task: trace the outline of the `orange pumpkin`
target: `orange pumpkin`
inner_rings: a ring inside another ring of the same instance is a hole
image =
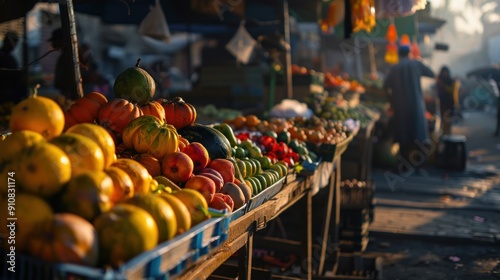
[[[109,131],[119,139],[121,138],[121,134],[126,126],[133,120],[143,115],[142,110],[136,105],[124,99],[117,98],[109,102],[102,106],[99,112],[98,119],[98,123]]]
[[[96,92],[91,92],[76,100],[66,112],[65,116],[71,116],[70,121],[72,117],[72,119],[76,121],[76,123],[93,123],[97,119],[101,106],[107,103],[107,98],[100,93]],[[65,129],[71,128],[72,121],[65,125]]]
[[[145,115],[147,116],[142,116],[130,122],[123,131],[122,138],[124,145],[128,148],[132,148],[139,153],[147,153],[158,159],[162,159],[167,154],[177,151],[178,147],[178,134],[175,128],[171,125],[165,123],[156,117]]]
[[[172,100],[162,99],[157,100],[163,107],[165,111],[165,119],[167,123],[173,125],[177,129],[187,126],[194,123],[197,117],[197,113],[195,107],[191,104],[186,102],[180,97],[174,97]]]
[[[165,113],[164,109],[161,104],[155,101],[152,101],[140,106],[140,108],[143,112],[144,115],[150,115],[158,117],[161,120],[165,120]]]
[[[148,170],[149,174],[153,177],[159,176],[162,174],[161,169],[161,165],[158,159],[149,154],[145,153],[138,155],[134,158],[134,159],[140,163]]]

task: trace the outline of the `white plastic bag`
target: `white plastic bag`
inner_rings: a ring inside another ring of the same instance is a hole
[[[253,51],[257,43],[253,38],[247,31],[242,23],[233,37],[226,46],[227,50],[236,57],[236,59],[246,65],[249,61]]]
[[[171,35],[168,25],[159,0],[157,0],[154,6],[150,8],[150,12],[146,16],[141,23],[139,27],[139,33],[145,36],[151,37],[158,40],[164,41],[167,43],[169,43]]]

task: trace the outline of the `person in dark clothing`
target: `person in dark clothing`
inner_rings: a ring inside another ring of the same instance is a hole
[[[451,128],[453,120],[454,113],[456,109],[456,100],[458,97],[458,85],[455,79],[452,78],[448,67],[443,66],[440,71],[439,75],[436,82],[437,92],[439,98],[440,104],[440,110],[442,127],[442,131],[444,135],[451,134]]]
[[[425,116],[426,110],[420,82],[421,76],[434,77],[433,71],[421,62],[417,60],[408,59],[410,48],[405,45],[401,45],[398,50],[399,58],[399,63],[393,66],[390,70],[384,81],[384,88],[388,90],[388,94],[391,107],[393,113],[391,126],[394,134],[394,141],[400,144],[400,156],[407,161],[411,162],[410,157],[416,143],[426,143],[430,142],[430,138],[427,120]]]
[[[26,95],[26,90],[23,81],[23,72],[19,68],[18,63],[12,53],[16,46],[19,40],[17,33],[10,31],[5,34],[2,47],[0,49],[0,86],[1,90],[0,99],[0,103],[7,103],[9,102],[16,103],[22,100]]]

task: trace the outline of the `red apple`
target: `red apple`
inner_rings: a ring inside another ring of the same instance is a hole
[[[235,170],[234,166],[231,161],[230,161],[226,159],[215,159],[210,163],[209,168],[211,168],[217,170],[221,175],[225,183],[229,182],[233,182],[235,178]]]
[[[186,154],[182,152],[174,152],[169,154],[168,154],[163,158],[162,163],[162,174],[175,183],[180,184],[185,182],[189,180],[193,173],[194,166],[193,162],[190,157]]]
[[[220,193],[216,193],[213,198],[212,202],[210,204],[209,202],[209,207],[220,210],[228,209],[230,213],[231,212],[232,212],[234,207],[234,203],[231,197],[228,195]]]
[[[191,142],[180,151],[188,155],[192,160],[194,164],[194,172],[197,172],[201,170],[207,166],[210,158],[207,150],[201,143],[197,142]]]
[[[195,190],[201,193],[209,204],[212,200],[214,196],[216,191],[216,187],[214,181],[211,179],[207,177],[199,175],[196,175],[191,178],[185,183],[184,188],[191,189]]]
[[[200,173],[199,176],[204,176],[209,178],[215,183],[216,191],[217,192],[219,192],[222,187],[224,183],[222,177],[220,177],[211,173]]]

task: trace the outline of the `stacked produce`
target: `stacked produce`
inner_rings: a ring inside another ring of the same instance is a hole
[[[243,164],[247,165],[248,161],[260,162],[261,167],[266,168],[268,164],[280,165],[300,171],[305,166],[309,166],[313,163],[317,163],[319,157],[314,152],[308,149],[307,145],[312,143],[318,145],[322,143],[333,144],[339,143],[346,139],[349,131],[345,125],[340,121],[328,120],[314,116],[309,119],[302,117],[297,117],[288,119],[282,118],[272,118],[268,120],[262,120],[253,115],[241,116],[234,119],[224,121],[237,131],[235,133],[239,142],[234,152],[237,158],[237,163],[241,166],[240,170],[244,169]],[[258,189],[252,181],[252,177],[255,173],[250,172],[250,184],[256,189]],[[246,170],[253,170],[247,167]]]
[[[232,211],[242,207],[255,195],[240,173],[232,154],[233,135],[221,132],[213,127],[196,124],[196,109],[180,98],[152,100],[154,89],[146,72],[137,66],[124,71],[117,79],[115,89],[118,97],[109,101],[100,92],[89,93],[77,100],[65,113],[53,99],[34,95],[13,107],[10,119],[10,132],[0,143],[0,175],[10,184],[1,188],[0,207],[8,210],[8,205],[15,196],[15,216],[20,217],[16,226],[16,252],[30,255],[49,262],[63,262],[102,267],[106,266],[117,267],[141,253],[152,249],[160,243],[171,239],[207,219],[214,213],[210,208]],[[8,227],[1,227],[1,239],[9,237]],[[5,222],[8,214],[3,210],[0,214]],[[9,249],[8,242],[2,242],[4,251]],[[286,175],[286,170],[280,169],[280,178]]]

